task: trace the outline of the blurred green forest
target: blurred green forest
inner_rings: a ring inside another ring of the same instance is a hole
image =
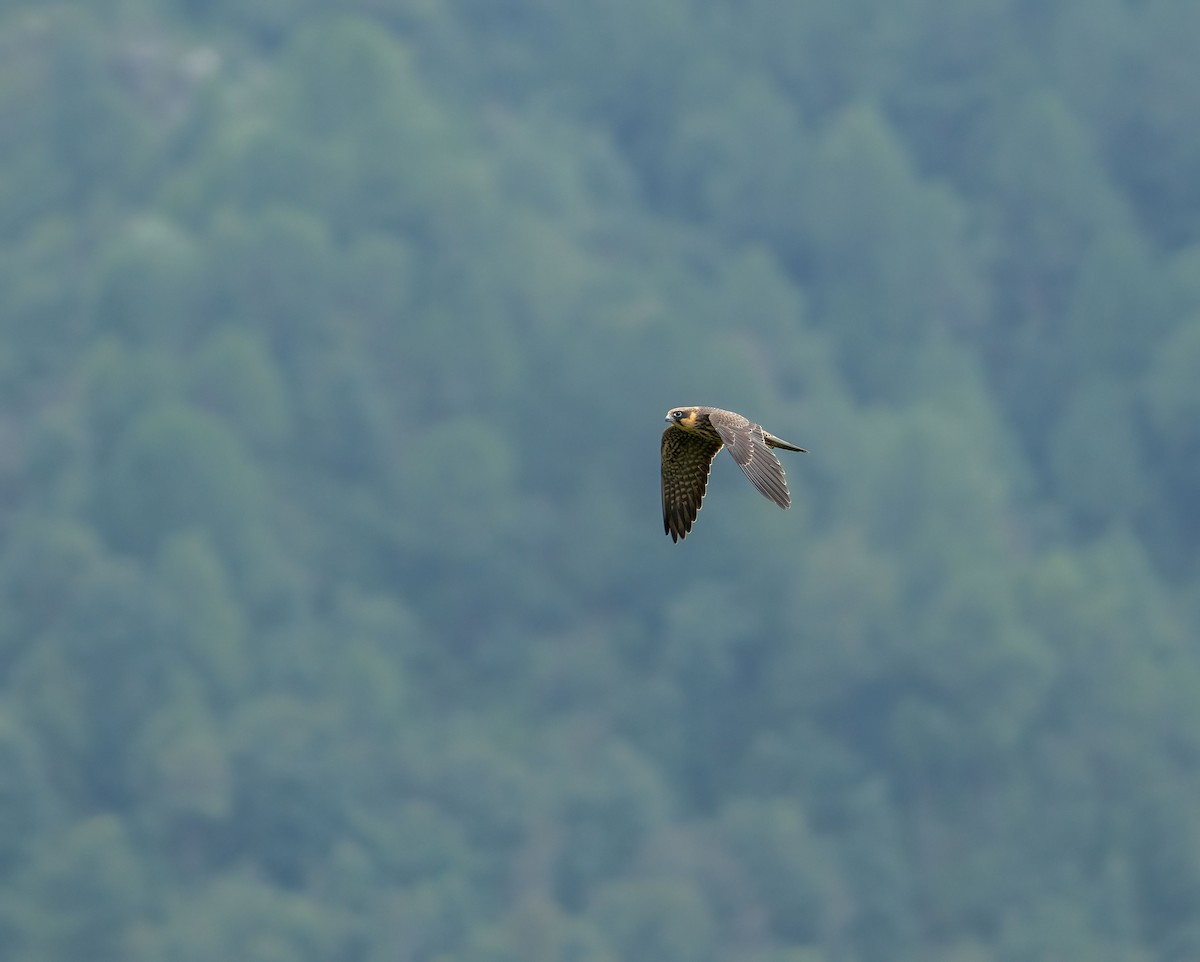
[[[122,0],[90,5],[12,0],[0,3],[0,951],[5,962],[1150,962],[1200,959],[1200,5],[1187,0],[325,0]],[[657,460],[663,413],[684,402],[732,407],[812,452],[786,460],[795,506],[785,515],[761,499],[722,455],[696,532],[678,547],[662,535]]]

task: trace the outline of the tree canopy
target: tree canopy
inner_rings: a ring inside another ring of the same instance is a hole
[[[101,5],[0,2],[0,957],[15,962],[85,959],[388,962],[972,962],[1193,959],[1200,945],[1200,215],[1197,8],[1186,2],[822,0],[785,4],[723,0],[394,0],[257,3],[137,0]],[[698,529],[678,547],[660,534],[657,449],[664,411],[690,402],[734,408],[812,452],[786,461],[794,509],[781,515],[718,457]]]

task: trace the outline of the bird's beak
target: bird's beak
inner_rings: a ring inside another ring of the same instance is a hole
[[[664,417],[664,421],[669,422],[672,420],[670,416],[671,415],[668,415]]]

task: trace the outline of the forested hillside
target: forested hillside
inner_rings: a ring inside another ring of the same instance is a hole
[[[0,2],[0,959],[19,962],[1194,962],[1200,952],[1200,9],[1191,0],[605,0],[133,0],[88,4]],[[794,508],[780,513],[720,455],[696,530],[679,546],[662,536],[657,450],[667,408],[693,402],[738,410],[811,453],[785,456]]]

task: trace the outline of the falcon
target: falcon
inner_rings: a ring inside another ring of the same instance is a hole
[[[790,498],[782,465],[770,449],[777,448],[805,453],[804,449],[784,441],[737,413],[712,407],[691,406],[670,409],[665,418],[669,425],[663,433],[661,449],[662,473],[662,495],[664,530],[677,544],[690,531],[701,506],[713,460],[722,447],[727,447],[734,459],[759,492],[783,509],[790,507]]]

